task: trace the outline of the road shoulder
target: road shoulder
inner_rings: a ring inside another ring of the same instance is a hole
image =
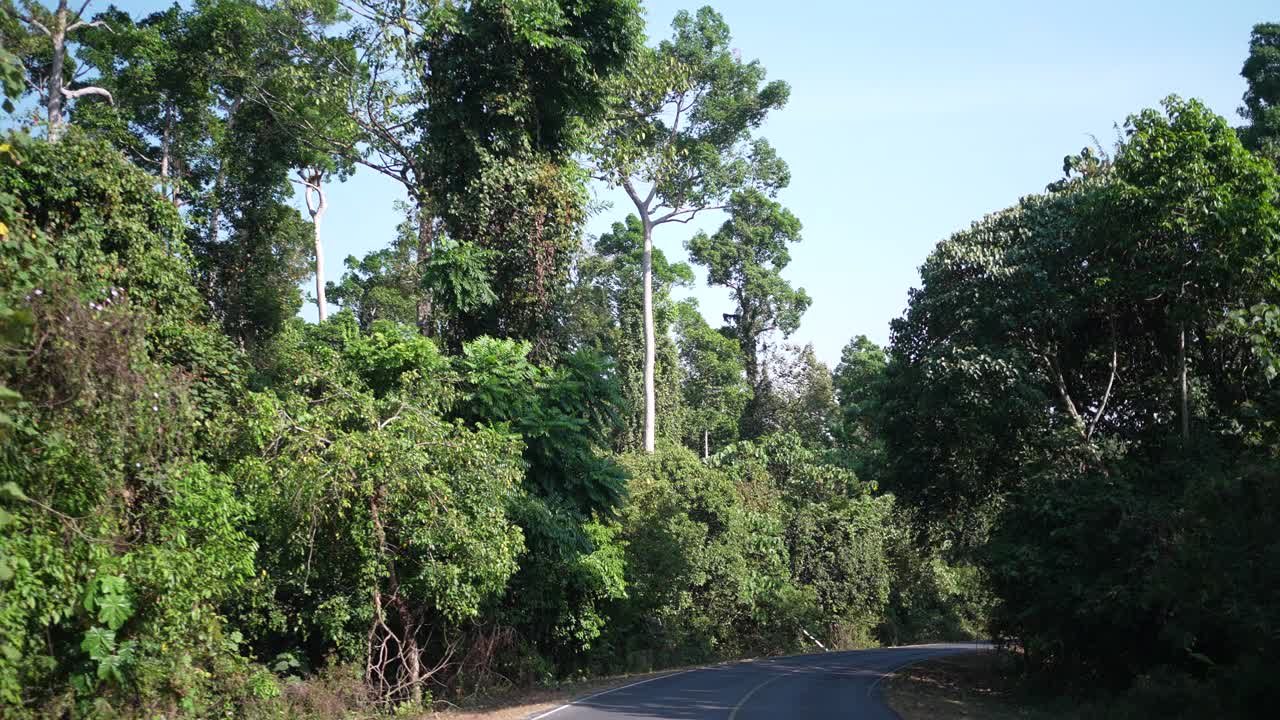
[[[1023,695],[1003,671],[1004,658],[997,651],[981,651],[932,659],[900,669],[882,683],[884,701],[904,720],[978,719],[989,720],[1035,720],[1064,719],[1061,709],[1050,711],[1040,707],[1028,706]]]

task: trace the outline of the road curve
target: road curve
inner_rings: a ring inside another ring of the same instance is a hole
[[[983,643],[925,645],[793,656],[711,666],[659,676],[586,697],[557,708],[532,715],[528,720],[735,720],[828,719],[895,720],[898,716],[883,703],[879,683],[895,669],[935,657],[990,648]]]

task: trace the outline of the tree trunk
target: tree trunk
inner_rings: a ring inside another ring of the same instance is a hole
[[[222,191],[225,185],[226,171],[224,158],[219,163],[219,168],[215,179],[214,194],[211,206],[209,222],[209,244],[217,244],[219,235],[220,206]],[[225,133],[229,135],[234,127],[237,112],[242,103],[243,98],[236,98],[227,109],[228,113],[226,124]]]
[[[51,64],[47,81],[47,94],[46,105],[48,125],[48,138],[50,143],[56,143],[60,138],[63,127],[63,110],[64,106],[63,81],[67,20],[68,11],[66,0],[61,0],[53,18],[53,24],[49,31],[52,44],[52,53]]]
[[[308,178],[304,178],[304,198],[313,223],[315,254],[316,294],[319,321],[324,322],[327,317],[327,303],[325,290],[324,264],[321,225],[324,213],[327,209],[327,200],[323,188],[323,173],[315,172]],[[315,205],[311,204],[313,191],[317,198]]]
[[[417,641],[417,633],[418,625],[409,608],[403,600],[397,596],[396,603],[403,629],[404,639],[404,671],[406,675],[405,681],[408,685],[409,697],[412,706],[417,707],[422,706],[423,696],[422,682],[423,678],[421,655],[421,650]]]
[[[1186,333],[1185,322],[1180,322],[1179,327],[1179,375],[1181,410],[1181,437],[1184,444],[1189,441],[1189,424],[1190,426],[1186,349]]]
[[[161,139],[161,151],[160,174],[163,191],[176,206],[177,202],[177,192],[170,182],[171,170],[170,166],[171,140],[173,125],[173,105],[167,105],[165,112],[165,124]]]
[[[426,264],[430,260],[434,246],[434,235],[433,214],[428,201],[424,199],[418,199],[419,224],[418,231],[418,245],[417,252],[420,278],[425,271]],[[429,292],[419,284],[420,293],[417,305],[417,322],[420,332],[423,336],[430,337],[434,335],[431,316],[433,311],[432,300]]]
[[[643,222],[643,249],[642,272],[644,329],[645,348],[644,369],[645,412],[644,425],[644,449],[646,453],[655,453],[656,409],[655,372],[656,356],[655,323],[653,311],[652,262],[652,227],[647,218]]]
[[[385,632],[393,632],[384,615],[385,606],[394,606],[401,626],[399,637],[394,639],[398,646],[397,658],[380,656],[375,659],[372,652],[367,661],[367,679],[379,678],[380,690],[390,694],[383,700],[393,700],[401,690],[408,690],[410,701],[416,706],[422,703],[422,681],[421,652],[416,636],[418,625],[411,610],[400,596],[396,568],[391,549],[387,540],[385,527],[381,519],[381,510],[386,500],[386,487],[380,483],[369,498],[369,507],[376,545],[386,565],[387,573],[387,590],[385,604],[380,590],[375,585],[374,592],[376,622],[381,623]],[[388,680],[387,673],[398,670],[405,675],[403,679]],[[396,662],[401,663],[399,668],[388,666]],[[369,637],[376,637],[376,625]]]
[[[313,220],[315,239],[315,249],[316,259],[315,263],[316,283],[316,291],[319,321],[324,322],[327,318],[327,302],[325,288],[324,263],[321,235],[321,214],[317,213]]]

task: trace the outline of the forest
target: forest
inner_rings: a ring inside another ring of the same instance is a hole
[[[937,243],[885,348],[853,329],[834,369],[792,339],[813,299],[786,273],[803,221],[778,201],[791,172],[761,130],[790,95],[711,7],[652,18],[636,0],[195,0],[139,14],[59,0],[0,0],[0,62],[6,122],[0,145],[0,715],[7,718],[408,717],[489,690],[765,655],[958,639],[989,639],[1009,649],[1021,678],[1052,693],[1105,697],[1117,717],[1266,717],[1280,696],[1280,128],[1280,23],[1241,28],[1246,93],[1238,120],[1176,95],[1122,119],[1114,147],[1090,146],[1044,172],[1044,187]],[[381,174],[404,190],[398,234],[326,275],[323,221],[333,185],[357,173]],[[682,241],[694,266],[735,305],[718,323],[681,294],[699,275],[661,250]],[[591,191],[597,184],[623,190],[630,203],[601,209]],[[609,233],[587,235],[586,219],[603,211],[615,220]],[[711,233],[685,225],[710,214],[723,222]]]

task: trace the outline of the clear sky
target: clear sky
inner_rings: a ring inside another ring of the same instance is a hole
[[[815,299],[793,341],[814,343],[820,357],[834,366],[843,345],[857,333],[887,343],[890,321],[904,310],[908,289],[918,283],[918,268],[936,242],[987,213],[1007,206],[1059,177],[1063,157],[1091,143],[1091,134],[1109,148],[1124,117],[1172,93],[1199,98],[1234,123],[1245,85],[1239,75],[1253,23],[1280,19],[1280,6],[1258,0],[1148,0],[1045,2],[863,2],[856,0],[722,0],[710,2],[726,17],[743,58],[760,58],[771,76],[792,84],[791,102],[762,129],[791,167],[793,182],[779,197],[806,226],[786,275]],[[332,186],[325,231],[327,273],[336,281],[346,255],[360,255],[389,243],[399,218],[391,206],[399,196],[395,184],[363,169],[345,184]],[[697,228],[714,229],[724,219],[711,214],[691,226],[659,227],[654,241],[673,258],[684,257],[683,243]],[[666,37],[674,12],[707,3],[646,0],[650,37]],[[720,289],[700,287],[691,292],[714,325],[729,305]],[[628,213],[626,197],[602,193],[613,207],[591,221],[587,230],[596,234]],[[132,11],[162,3],[136,0],[122,3]]]

